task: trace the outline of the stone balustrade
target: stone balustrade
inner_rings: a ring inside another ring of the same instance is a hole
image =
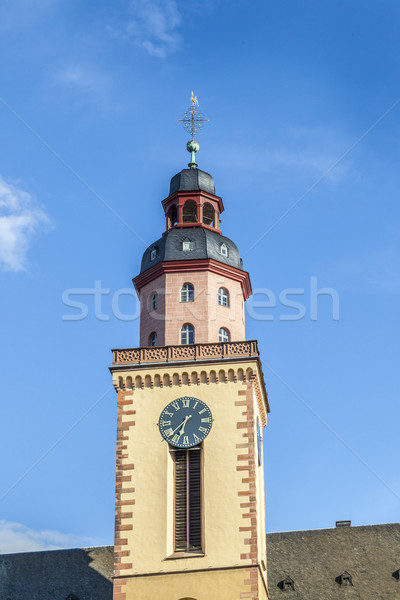
[[[132,365],[154,363],[160,363],[194,361],[215,360],[252,357],[259,357],[259,353],[256,339],[248,341],[215,343],[203,343],[187,345],[176,345],[153,347],[145,347],[126,349],[117,349],[113,350],[113,365]]]

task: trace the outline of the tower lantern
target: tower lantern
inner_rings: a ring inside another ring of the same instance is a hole
[[[133,280],[141,302],[140,347],[113,350],[112,375],[118,398],[114,600],[147,600],[159,596],[166,600],[200,600],[267,599],[266,552],[262,434],[269,409],[257,342],[245,340],[244,303],[251,293],[250,277],[244,270],[237,246],[221,233],[220,224],[223,202],[216,194],[212,176],[198,169],[194,159],[198,146],[194,139],[196,126],[206,121],[199,112],[197,99],[192,94],[191,107],[181,121],[191,126],[192,140],[186,145],[191,154],[190,166],[172,177],[168,196],[162,203],[166,217],[166,231],[143,254],[140,273]]]

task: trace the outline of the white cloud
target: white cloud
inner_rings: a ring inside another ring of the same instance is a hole
[[[0,520],[0,553],[10,553],[60,549],[67,548],[84,547],[98,545],[96,540],[92,538],[63,533],[53,530],[34,530],[20,523]]]
[[[130,0],[127,4],[127,8],[125,14],[121,16],[119,24],[109,29],[113,34],[127,41],[131,40],[146,50],[150,55],[162,58],[166,57],[170,53],[176,50],[179,45],[181,40],[181,35],[176,31],[181,22],[181,17],[175,0]]]
[[[102,95],[109,90],[109,81],[104,75],[99,73],[92,69],[80,64],[70,65],[60,72],[58,74],[56,78],[57,83],[68,86],[78,88],[89,93],[100,94]]]
[[[24,270],[26,266],[27,252],[32,238],[39,230],[49,226],[50,221],[47,215],[42,208],[38,205],[34,196],[22,190],[15,185],[7,182],[0,176],[0,269],[16,271]]]

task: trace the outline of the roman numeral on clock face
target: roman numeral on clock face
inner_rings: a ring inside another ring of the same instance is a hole
[[[207,433],[207,429],[201,426],[200,428],[199,426],[199,432],[206,433]]]
[[[188,436],[184,436],[183,439],[183,443],[184,445],[188,445],[189,444],[189,440]]]
[[[201,441],[199,437],[194,434],[193,433],[193,438],[196,444],[197,444]]]
[[[190,399],[182,398],[182,407],[185,408],[189,408],[190,406]]]
[[[174,410],[178,411],[180,409],[180,405],[179,405],[178,401],[175,401],[170,404],[176,409]]]

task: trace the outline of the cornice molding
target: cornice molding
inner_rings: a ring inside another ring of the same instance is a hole
[[[161,275],[166,273],[189,272],[209,271],[239,282],[241,285],[244,298],[246,300],[251,296],[252,291],[249,273],[240,269],[219,262],[213,259],[194,259],[192,260],[166,261],[158,263],[146,271],[138,275],[132,280],[138,295],[143,286],[149,283]]]

